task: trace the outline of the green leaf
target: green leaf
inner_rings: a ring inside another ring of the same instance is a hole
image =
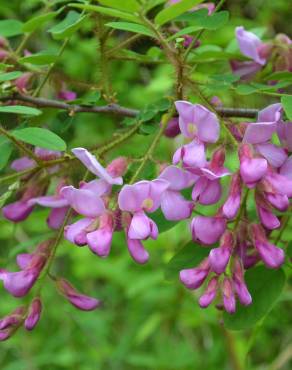
[[[28,63],[38,65],[45,65],[53,63],[57,60],[58,57],[57,54],[48,52],[47,51],[43,51],[38,53],[29,55],[21,58],[18,60],[21,64]]]
[[[73,11],[69,11],[64,19],[59,23],[48,30],[56,40],[63,39],[69,37],[80,28],[83,22],[87,17],[86,15],[82,16],[81,15],[80,13]]]
[[[9,113],[20,114],[36,116],[42,114],[42,111],[38,109],[30,107],[17,105],[12,105],[14,106],[0,106],[0,113]]]
[[[259,266],[246,271],[245,278],[248,289],[253,299],[251,306],[242,306],[239,303],[235,314],[231,315],[225,312],[223,317],[225,325],[228,329],[235,330],[243,330],[252,327],[270,311],[281,293],[285,282],[285,275],[283,270],[271,270],[263,266]]]
[[[24,73],[20,71],[12,71],[14,72],[1,73],[0,76],[0,82],[3,82],[13,80],[20,77],[20,76]]]
[[[42,27],[44,24],[53,19],[58,15],[63,8],[61,8],[61,9],[57,11],[39,15],[39,16],[34,17],[29,20],[23,24],[22,29],[23,32],[32,32]]]
[[[108,6],[112,8],[118,9],[124,11],[130,12],[134,12],[138,11],[140,7],[137,1],[135,0],[99,0],[98,2],[102,5]]]
[[[1,138],[0,136],[0,170],[2,170],[7,164],[11,155],[12,151],[12,147],[11,143],[7,139],[2,136]]]
[[[165,8],[156,15],[155,19],[155,23],[161,26],[162,25],[177,17],[203,1],[204,0],[182,0],[180,2]]]
[[[179,276],[179,271],[183,269],[195,267],[200,264],[203,259],[207,257],[210,251],[210,248],[204,247],[201,246],[192,241],[189,242],[175,254],[165,267],[165,278],[168,280],[178,280]]]
[[[155,34],[150,30],[146,27],[142,25],[134,23],[122,22],[110,22],[105,25],[113,28],[126,31],[133,32],[139,34],[141,34],[152,37],[155,37]]]
[[[215,30],[223,26],[228,22],[229,18],[229,12],[227,11],[223,11],[215,13],[214,14],[210,16],[206,16],[200,25],[204,28],[208,30]]]
[[[281,102],[283,106],[283,107],[288,119],[291,120],[292,120],[292,96],[284,96],[281,98]]]
[[[166,2],[164,1],[166,0],[148,0],[146,4],[145,5],[145,10],[148,12],[152,9],[159,5]]]
[[[265,77],[265,80],[275,80],[279,81],[281,80],[292,81],[292,72],[284,71],[280,71],[278,72],[274,72]]]
[[[66,144],[63,139],[54,133],[46,129],[42,128],[34,127],[29,128],[25,128],[13,131],[12,133],[15,138],[24,142],[40,147],[52,150],[61,151],[66,150]]]
[[[113,17],[118,18],[124,19],[130,21],[139,23],[140,21],[139,17],[136,16],[130,13],[125,12],[115,9],[108,8],[104,7],[91,5],[75,4],[70,4],[70,6],[76,8],[99,13]]]
[[[23,34],[22,27],[23,27],[23,23],[17,20],[12,19],[10,20],[4,20],[0,21],[0,36],[6,37],[10,37],[19,35]]]

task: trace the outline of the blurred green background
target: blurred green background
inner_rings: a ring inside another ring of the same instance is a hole
[[[192,370],[196,369],[215,370],[243,369],[268,370],[290,370],[292,366],[292,334],[291,327],[292,291],[288,286],[268,317],[253,330],[245,332],[227,332],[222,325],[219,312],[213,307],[203,310],[197,306],[197,292],[191,293],[182,287],[179,281],[169,282],[164,279],[164,266],[178,249],[190,238],[187,224],[183,222],[160,236],[157,241],[144,243],[151,254],[150,262],[144,266],[137,266],[129,257],[122,232],[115,236],[110,256],[106,259],[97,258],[86,248],[79,248],[64,241],[60,244],[54,270],[71,281],[84,293],[98,297],[104,301],[104,306],[99,310],[88,313],[78,311],[57,294],[49,279],[43,293],[44,311],[40,322],[33,332],[19,330],[14,337],[0,346],[0,370],[92,370]],[[61,80],[66,81],[68,87],[80,96],[85,96],[92,88],[99,87],[100,77],[98,44],[93,31],[95,19],[91,18],[83,26],[80,32],[74,35],[56,67],[49,84],[43,91],[42,96],[54,97],[54,87]],[[231,18],[228,24],[218,31],[205,33],[201,43],[226,47],[234,38],[234,28],[242,24],[248,28],[262,27],[266,29],[266,38],[280,32],[291,35],[291,19],[292,3],[288,0],[246,0],[231,0],[226,2],[222,8],[230,11]],[[120,104],[131,107],[140,108],[171,94],[173,80],[171,67],[167,65],[142,65],[129,61],[113,61],[110,67],[112,87]],[[66,139],[70,147],[79,146],[92,147],[111,139],[116,129],[121,127],[121,119],[105,116],[82,114],[71,117],[47,109],[41,120],[50,128]],[[47,211],[39,208],[24,222],[16,226],[4,220],[0,219],[0,266],[15,269],[15,255],[21,251],[33,249],[36,244],[50,235],[45,222]],[[47,3],[62,5],[67,1],[11,0],[0,0],[0,16],[3,20],[12,18],[26,21]],[[277,100],[266,96],[234,96],[226,90],[217,94],[227,106],[259,108]],[[106,162],[116,155],[140,156],[150,143],[152,137],[137,135],[130,142],[107,155]],[[34,53],[43,50],[58,50],[61,43],[53,40],[45,29],[32,35],[26,48]],[[203,74],[228,72],[229,68],[226,62],[219,61],[211,64],[200,64],[198,73]],[[7,294],[1,285],[0,313],[2,317],[16,307],[18,302]],[[171,153],[177,144],[174,140],[164,139],[155,156],[160,160],[171,160]],[[134,50],[142,53],[152,46],[151,41],[143,39],[134,44]],[[6,126],[11,128],[22,122],[12,121],[8,116],[3,118]],[[76,165],[73,169],[76,181],[82,177],[81,168]],[[18,47],[20,37],[11,38],[11,47]],[[246,353],[250,349],[249,364],[243,364]]]

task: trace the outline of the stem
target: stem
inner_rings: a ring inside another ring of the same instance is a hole
[[[66,38],[63,43],[60,49],[56,59],[54,63],[52,63],[47,72],[42,82],[38,87],[33,94],[33,97],[37,97],[48,80],[51,73],[55,67],[56,64],[62,55],[70,39],[71,38]]]
[[[288,225],[290,220],[290,216],[284,216],[283,218],[283,222],[281,226],[281,230],[280,228],[279,232],[276,237],[274,243],[276,244],[281,241],[281,239],[285,230]]]
[[[139,175],[143,169],[147,162],[151,157],[155,149],[158,144],[161,137],[162,136],[168,122],[172,115],[172,111],[169,113],[164,115],[161,122],[161,126],[159,130],[145,154],[139,166],[129,182],[129,184],[133,184],[138,178]]]

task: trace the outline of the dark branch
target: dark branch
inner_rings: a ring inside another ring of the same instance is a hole
[[[37,107],[50,108],[54,108],[67,111],[72,114],[77,113],[81,113],[85,112],[90,113],[100,113],[113,114],[121,116],[130,117],[134,117],[140,112],[137,110],[128,108],[120,106],[116,104],[111,104],[104,106],[94,106],[84,105],[70,104],[65,102],[54,100],[47,99],[43,98],[37,98],[25,95],[19,94],[14,94],[13,96],[1,97],[0,100],[1,101],[15,100],[25,102]],[[225,117],[234,117],[251,118],[255,118],[258,113],[257,109],[229,108],[217,107],[216,110],[219,114]]]

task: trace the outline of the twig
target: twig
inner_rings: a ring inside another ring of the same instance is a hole
[[[0,101],[6,101],[15,100],[25,102],[37,107],[44,108],[54,108],[62,110],[66,110],[72,114],[77,113],[97,113],[114,114],[120,116],[130,117],[134,117],[139,114],[139,110],[129,108],[121,106],[117,104],[109,104],[105,106],[92,106],[80,104],[71,104],[61,101],[42,98],[38,98],[30,96],[17,93],[9,96],[0,97]],[[251,118],[255,118],[259,111],[258,109],[242,108],[216,107],[215,110],[221,115],[225,117],[234,117]]]

